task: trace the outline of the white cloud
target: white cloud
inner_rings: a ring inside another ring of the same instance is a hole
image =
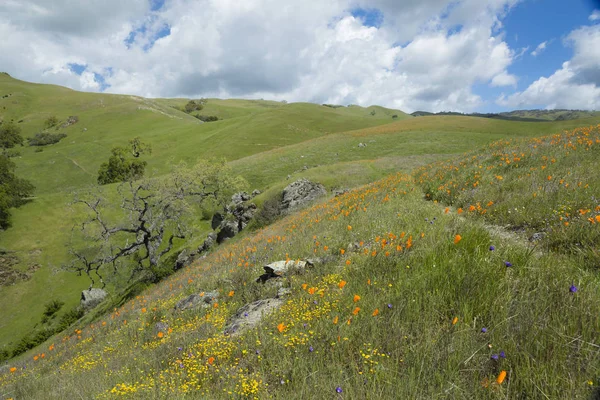
[[[546,48],[548,43],[548,41],[544,41],[537,46],[536,49],[531,52],[531,56],[532,55],[535,57],[542,53]]]
[[[589,15],[589,20],[592,21],[596,21],[600,20],[600,10],[594,10],[590,16]]]
[[[0,61],[3,69],[21,79],[60,84],[80,90],[98,91],[101,87],[94,74],[103,76],[110,92],[157,97],[223,97],[266,98],[334,103],[379,104],[411,111],[416,109],[472,111],[484,102],[471,90],[478,83],[500,86],[514,85],[517,78],[506,71],[516,56],[503,39],[500,21],[517,0],[370,0],[334,0],[325,2],[317,0],[250,0],[242,2],[231,0],[170,0],[157,12],[151,12],[148,1],[94,0],[85,4],[71,0],[46,1],[42,0],[5,0],[0,6]],[[383,24],[378,28],[365,26],[348,12],[356,7],[377,8],[383,13]],[[79,76],[68,68],[69,63],[85,64],[87,69]],[[157,32],[167,25],[171,34],[155,41]],[[129,46],[125,42],[133,30],[136,38]]]
[[[527,89],[509,96],[502,96],[496,102],[501,105],[518,108],[535,105],[544,105],[549,108],[600,109],[600,25],[594,25],[573,30],[567,37],[565,43],[574,46],[574,55],[572,59],[562,64],[562,68],[556,71],[548,77],[541,77],[530,85]]]
[[[513,75],[509,74],[505,72],[502,72],[494,77],[491,82],[491,86],[495,87],[506,86],[515,86],[517,83],[517,77]]]

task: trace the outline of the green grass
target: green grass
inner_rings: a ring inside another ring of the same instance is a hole
[[[116,293],[107,305],[86,317],[81,339],[62,335],[11,363],[19,368],[18,373],[0,372],[1,394],[21,398],[80,396],[88,399],[123,384],[135,389],[134,397],[195,397],[185,392],[186,378],[177,375],[181,346],[196,355],[184,367],[196,368],[210,397],[248,390],[256,379],[261,395],[272,394],[275,398],[335,396],[333,382],[342,386],[346,397],[430,398],[435,397],[476,398],[510,397],[515,393],[530,397],[588,396],[599,375],[594,333],[598,331],[598,278],[581,257],[568,252],[539,254],[483,225],[496,221],[463,219],[423,200],[419,189],[405,176],[382,182],[280,222],[264,231],[243,234],[197,265],[182,272],[125,305],[114,317],[100,314],[126,298]],[[0,246],[18,251],[22,270],[33,262],[43,265],[31,280],[0,289],[0,296],[12,300],[3,304],[0,345],[16,341],[38,323],[48,300],[65,300],[62,314],[78,302],[79,293],[89,282],[59,269],[68,260],[67,247],[71,225],[81,216],[67,207],[73,192],[94,182],[99,164],[107,159],[111,148],[139,135],[154,148],[148,172],[157,177],[169,172],[171,164],[213,156],[227,156],[234,171],[265,192],[256,202],[270,197],[292,180],[303,176],[323,183],[330,189],[353,188],[397,171],[409,172],[427,163],[456,156],[501,139],[532,138],[600,121],[600,117],[574,121],[527,123],[452,116],[410,118],[400,112],[375,106],[332,108],[307,103],[289,104],[264,101],[210,99],[201,114],[219,116],[223,120],[204,124],[170,106],[186,104],[183,99],[151,99],[82,93],[54,86],[29,84],[0,76],[0,93],[14,93],[0,101],[0,116],[20,120],[26,137],[39,131],[48,116],[78,115],[80,122],[62,130],[70,136],[38,153],[26,147],[17,161],[20,173],[38,186],[35,200],[14,212],[14,227],[0,235]],[[362,240],[371,251],[379,246],[376,237],[404,231],[416,242],[411,250],[372,255],[347,255],[289,282],[293,290],[293,303],[238,342],[222,338],[223,322],[242,304],[273,293],[273,289],[252,284],[264,262],[315,254],[314,234],[320,239],[317,254],[338,253],[351,241]],[[188,293],[216,288],[236,295],[221,300],[219,309],[178,315],[170,311],[175,301]],[[331,309],[316,307],[309,335],[302,326],[314,299],[301,289],[301,282],[324,289]],[[306,346],[285,347],[275,328],[280,322],[288,326],[287,338],[308,338],[319,346],[313,359],[306,358]],[[373,374],[364,369],[366,342],[386,354]],[[480,387],[484,377],[492,381],[501,368],[508,370],[510,385]],[[509,357],[496,363],[489,360],[488,342],[505,350]],[[352,295],[361,295],[361,311],[350,325],[343,325],[353,308]],[[162,319],[174,330],[159,341],[153,326]],[[571,282],[582,288],[575,296],[567,292]],[[343,291],[336,290],[338,278],[350,282]],[[32,356],[45,351],[44,362],[33,363]],[[218,368],[205,367],[210,356],[216,357]],[[197,224],[198,233],[207,232],[206,220]],[[451,242],[457,232],[464,238],[456,247]],[[490,329],[488,336],[478,332],[483,323]],[[509,260],[517,267],[506,271],[504,260]],[[374,308],[380,308],[380,318],[369,317]],[[358,213],[349,201],[368,209]],[[330,323],[335,314],[341,319],[337,326]],[[170,380],[159,387],[161,373]],[[498,247],[496,253],[486,250],[491,243]],[[260,349],[262,360],[258,364],[255,349]],[[454,326],[449,322],[457,315],[460,322]],[[336,215],[341,206],[349,215]],[[104,375],[99,369],[117,371]],[[573,163],[556,165],[568,169]],[[47,351],[50,342],[57,348]]]
[[[516,110],[518,111],[504,112],[499,114],[512,117],[527,118],[532,118],[550,121],[558,119],[579,119],[597,117],[600,113],[597,111],[575,110]]]
[[[527,140],[499,141],[482,150],[474,151],[459,159],[422,168],[416,175],[429,199],[441,202],[480,216],[488,222],[522,232],[527,239],[537,233],[541,238],[538,244],[553,251],[580,256],[590,269],[597,269],[600,264],[600,197],[600,172],[596,166],[600,157],[600,125],[575,130],[560,134]]]
[[[378,125],[392,121],[391,113],[404,117],[399,111],[373,107],[369,108],[355,107],[335,109],[307,103],[287,104],[267,101],[210,99],[202,113],[219,116],[223,121],[201,124],[198,120],[171,107],[186,104],[184,99],[144,99],[139,97],[76,92],[59,86],[31,84],[0,74],[0,119],[19,121],[25,137],[32,136],[43,128],[45,119],[55,115],[62,124],[70,115],[78,116],[79,122],[71,126],[49,132],[65,132],[68,136],[59,143],[44,147],[42,153],[31,147],[18,148],[22,155],[16,159],[18,175],[28,179],[36,186],[34,201],[13,212],[14,226],[0,236],[0,246],[16,251],[21,261],[17,268],[23,270],[33,263],[42,267],[30,281],[0,288],[0,295],[15,299],[6,306],[6,317],[0,325],[0,346],[13,343],[33,328],[45,302],[57,299],[72,305],[78,301],[78,293],[87,286],[85,280],[65,272],[59,267],[69,261],[67,243],[71,236],[71,227],[80,215],[67,207],[75,192],[95,183],[100,164],[108,159],[112,147],[126,144],[129,139],[139,136],[153,147],[152,157],[148,159],[148,175],[159,176],[169,172],[172,165],[184,161],[192,164],[201,158],[220,157],[234,159],[336,132]],[[201,222],[199,232],[206,234],[207,222]],[[48,284],[61,290],[47,290]],[[370,114],[373,108],[376,116]]]
[[[531,248],[527,241],[488,226],[470,214],[445,213],[444,206],[427,200],[410,175],[397,174],[300,212],[258,232],[229,242],[205,259],[158,284],[115,311],[100,317],[74,334],[62,335],[8,365],[17,371],[0,374],[0,387],[6,396],[18,398],[63,398],[67,396],[111,398],[120,394],[128,398],[268,397],[277,398],[467,398],[471,399],[518,398],[590,398],[597,389],[600,368],[597,333],[600,329],[600,278],[576,257]],[[274,295],[278,287],[254,282],[266,262],[314,256],[332,256],[330,261],[281,281],[293,292],[282,308],[265,318],[259,326],[233,339],[222,334],[223,327],[242,304]],[[172,306],[187,294],[217,289],[221,294],[217,307],[179,313]],[[171,329],[160,338],[155,324],[160,321]],[[508,372],[504,383],[495,383],[502,370]],[[43,351],[45,358],[32,359]]]

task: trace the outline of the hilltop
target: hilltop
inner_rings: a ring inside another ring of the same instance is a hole
[[[473,113],[467,114],[456,112],[451,112],[447,111],[434,113],[423,111],[416,111],[410,114],[416,117],[438,115],[462,115],[483,118],[499,119],[503,120],[536,122],[537,121],[557,121],[574,120],[597,117],[600,115],[600,111],[577,110],[555,109],[553,110],[519,110],[507,112],[493,113]]]

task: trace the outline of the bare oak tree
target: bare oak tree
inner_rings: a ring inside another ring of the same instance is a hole
[[[241,178],[233,177],[224,161],[199,162],[191,169],[182,164],[177,167],[171,175],[162,178],[123,182],[117,188],[120,206],[116,212],[100,188],[93,194],[88,193],[75,199],[73,204],[83,206],[87,213],[87,218],[77,226],[84,240],[84,246],[69,249],[73,258],[68,268],[81,274],[86,273],[95,285],[94,274],[104,286],[102,271],[105,266],[111,266],[114,272],[125,265],[131,269],[130,280],[137,277],[154,281],[160,278],[159,270],[162,266],[161,262],[172,250],[177,239],[187,239],[192,232],[190,228],[194,211],[202,208],[208,199],[221,204],[229,200],[232,194],[244,188],[247,184]]]

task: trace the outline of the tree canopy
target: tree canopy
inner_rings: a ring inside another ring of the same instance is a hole
[[[114,147],[111,151],[112,155],[107,162],[101,164],[98,174],[97,182],[102,185],[118,182],[122,182],[143,177],[147,162],[138,159],[142,153],[150,154],[152,150],[150,146],[141,142],[140,137],[130,140],[128,147]]]
[[[194,168],[189,168],[184,164],[177,166],[172,174],[165,177],[152,179],[130,180],[118,186],[118,193],[120,200],[120,208],[116,210],[101,192],[84,194],[76,198],[74,204],[83,205],[88,213],[86,219],[78,223],[83,239],[83,247],[70,249],[73,258],[69,268],[79,273],[86,273],[94,282],[93,275],[100,277],[105,266],[111,266],[115,272],[124,268],[131,268],[131,279],[138,277],[154,281],[173,270],[173,266],[162,266],[162,260],[172,251],[176,240],[188,239],[193,233],[193,218],[196,212],[206,207],[209,201],[224,205],[234,192],[247,189],[247,184],[242,178],[233,176],[225,161],[201,161]]]
[[[11,216],[10,209],[23,205],[32,194],[34,187],[29,181],[17,177],[14,173],[16,165],[10,159],[7,150],[17,145],[23,145],[23,138],[20,133],[20,128],[12,123],[3,122],[0,126],[0,146],[3,150],[0,156],[0,229],[6,229],[11,226],[10,217]]]
[[[7,149],[15,147],[17,145],[23,145],[24,140],[21,134],[21,129],[16,125],[12,122],[2,122],[0,125],[0,146],[5,154]]]

